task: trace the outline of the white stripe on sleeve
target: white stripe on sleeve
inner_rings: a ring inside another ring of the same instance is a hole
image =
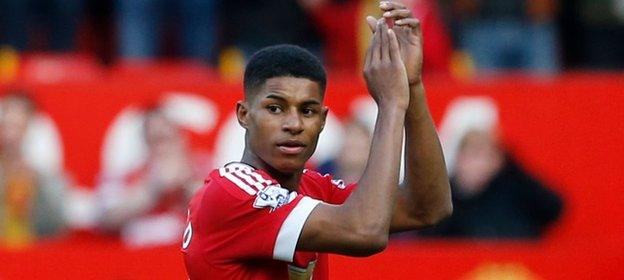
[[[249,175],[245,174],[245,170],[238,170],[234,172],[232,172],[236,175],[241,178],[249,184],[254,186],[259,190],[265,189],[263,188],[266,187],[259,182],[250,177]]]
[[[293,261],[294,254],[298,240],[304,225],[308,217],[312,211],[320,201],[309,197],[303,197],[296,207],[290,213],[283,223],[278,233],[273,253],[273,259],[289,262]]]
[[[256,193],[256,191],[248,185],[236,177],[231,173],[225,173],[221,176],[223,176],[232,182],[240,188],[244,190],[246,192],[251,195],[255,195]]]

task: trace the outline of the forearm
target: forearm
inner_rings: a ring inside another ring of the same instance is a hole
[[[405,110],[398,107],[381,108],[380,106],[367,165],[361,178],[358,183],[358,188],[343,205],[347,209],[352,222],[367,231],[387,233],[389,228],[391,216],[394,206],[396,194],[396,187],[398,183],[402,142],[405,114]]]
[[[403,211],[407,211],[409,217],[418,221],[424,226],[432,224],[449,215],[452,210],[451,194],[446,167],[440,143],[426,103],[426,99],[423,85],[421,83],[410,87],[410,103],[406,114],[405,123],[406,138],[405,163],[406,168],[402,194],[401,203],[407,206]]]

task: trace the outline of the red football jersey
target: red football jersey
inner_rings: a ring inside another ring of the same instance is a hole
[[[334,180],[328,175],[323,176],[314,171],[304,170],[298,192],[290,191],[282,187],[265,172],[242,163],[230,163],[224,167],[211,172],[204,185],[195,195],[189,204],[188,223],[184,233],[182,249],[189,279],[310,279],[313,274],[315,280],[327,279],[327,256],[323,254],[295,251],[297,242],[306,220],[316,205],[321,201],[332,204],[342,204],[354,189],[356,184],[346,185],[341,180]]]

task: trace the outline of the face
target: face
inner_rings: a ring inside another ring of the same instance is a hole
[[[351,122],[346,126],[345,133],[346,137],[345,138],[337,159],[338,169],[338,176],[346,182],[355,182],[360,179],[367,164],[372,137],[370,131],[362,125],[355,122]],[[359,151],[355,153],[351,151]]]
[[[177,127],[161,113],[154,113],[146,116],[144,127],[144,136],[150,152],[154,155],[161,155],[166,154],[179,146],[180,138],[179,132]]]
[[[470,131],[464,138],[457,157],[456,168],[456,176],[464,193],[469,194],[475,194],[481,192],[502,167],[503,163],[503,155],[493,134],[489,132],[479,131]]]
[[[13,148],[20,145],[25,134],[32,115],[28,108],[27,104],[18,100],[7,99],[3,107],[2,116],[0,122],[0,139],[3,146]]]
[[[239,123],[246,129],[246,149],[244,157],[252,164],[262,169],[272,169],[284,173],[292,173],[302,170],[306,162],[314,153],[320,133],[323,129],[328,109],[323,106],[321,89],[318,83],[305,78],[283,77],[276,77],[267,80],[251,98],[239,103],[237,110]]]

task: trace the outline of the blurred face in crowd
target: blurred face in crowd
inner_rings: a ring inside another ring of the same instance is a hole
[[[311,156],[315,150],[320,133],[324,125],[328,109],[322,105],[323,97],[319,83],[305,78],[285,77],[275,77],[266,80],[264,84],[255,89],[248,99],[239,103],[237,111],[239,122],[246,130],[246,148],[244,159],[249,163],[259,168],[274,170],[283,173],[292,173],[302,170],[306,162]]]
[[[340,178],[347,182],[355,182],[359,180],[367,164],[371,141],[372,136],[370,130],[364,125],[356,121],[351,121],[346,127],[344,141],[337,160],[338,167],[337,174]]]
[[[151,154],[156,156],[165,154],[169,154],[180,148],[182,141],[178,127],[161,112],[157,111],[155,112],[151,112],[147,114],[144,125],[144,136],[149,150]]]
[[[487,185],[500,170],[503,164],[503,154],[493,133],[479,130],[474,130],[467,133],[463,138],[457,158],[455,170],[455,176],[459,184],[460,191],[467,195],[473,195],[483,191]]]
[[[33,115],[33,104],[28,100],[17,97],[7,97],[3,102],[1,119],[0,120],[0,140],[3,148],[10,149],[14,149],[18,150],[21,146],[23,139]]]

